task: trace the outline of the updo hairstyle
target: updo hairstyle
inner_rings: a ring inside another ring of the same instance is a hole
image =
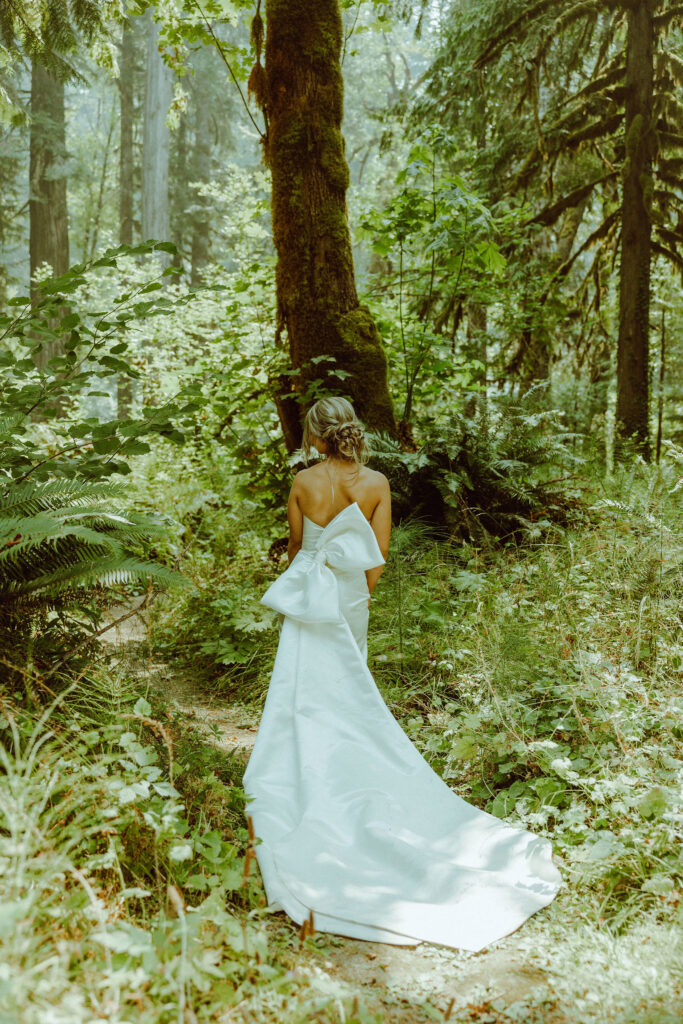
[[[322,398],[309,409],[305,419],[303,434],[302,446],[306,459],[313,446],[313,439],[318,438],[326,443],[327,449],[326,456],[351,460],[363,464],[367,462],[369,455],[363,426],[357,418],[352,405],[347,399],[340,397]]]

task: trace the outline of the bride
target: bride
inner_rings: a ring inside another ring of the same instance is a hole
[[[267,590],[261,601],[284,616],[279,645],[257,740],[243,781],[257,843],[256,852],[271,910],[283,909],[296,923],[314,922],[316,930],[405,946],[424,941],[476,951],[516,929],[526,918],[552,901],[561,884],[549,841],[500,820],[464,801],[432,770],[389,712],[366,665],[369,603],[388,554],[391,520],[390,489],[385,476],[366,467],[367,451],[362,427],[346,398],[324,398],[307,413],[303,441],[305,454],[313,447],[326,458],[296,475],[288,501],[289,567]]]

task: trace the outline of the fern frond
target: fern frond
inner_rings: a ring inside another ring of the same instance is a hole
[[[29,481],[22,485],[10,486],[0,491],[0,517],[11,515],[33,515],[44,510],[62,508],[66,504],[76,505],[83,504],[92,505],[94,499],[110,497],[122,497],[123,489],[119,486],[104,482],[94,483],[71,480],[52,480],[41,483]]]
[[[144,545],[153,536],[163,534],[163,525],[151,517],[110,505],[108,499],[121,497],[122,488],[106,483],[54,480],[43,483],[28,482],[17,486],[9,485],[0,495],[0,604],[11,610],[27,609],[27,598],[35,603],[40,595],[44,607],[54,607],[61,601],[67,604],[75,599],[74,588],[82,589],[98,585],[110,586],[143,578],[154,578],[161,584],[180,583],[183,577],[163,567],[136,557],[129,551],[130,545]]]

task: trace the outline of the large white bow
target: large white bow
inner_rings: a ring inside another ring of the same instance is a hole
[[[300,550],[286,571],[274,581],[261,599],[261,603],[290,618],[306,623],[333,623],[342,621],[336,575],[332,569],[344,572],[363,571],[382,565],[384,561],[373,530],[355,501],[339,513],[322,531],[315,548]]]

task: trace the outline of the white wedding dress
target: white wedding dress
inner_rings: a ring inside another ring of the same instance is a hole
[[[368,593],[365,571],[384,563],[373,531],[356,503],[347,506],[324,528],[305,518],[301,550],[261,601],[284,616],[278,650],[261,724],[243,783],[258,842],[256,852],[271,909],[282,909],[299,924],[313,912],[316,930],[405,946],[424,941],[477,951],[517,928],[526,918],[552,901],[561,884],[549,841],[504,822],[459,798],[428,765],[388,710],[366,665]]]

